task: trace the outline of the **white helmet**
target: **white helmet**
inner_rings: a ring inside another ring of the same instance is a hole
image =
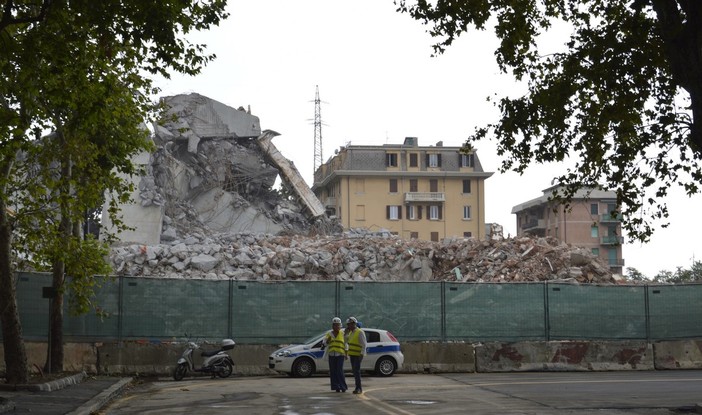
[[[357,324],[357,319],[354,317],[350,317],[348,318],[346,323],[349,324],[347,323],[352,323]]]
[[[332,319],[332,323],[334,324],[338,324],[336,323],[340,324],[342,323],[341,319],[339,317],[335,317]]]

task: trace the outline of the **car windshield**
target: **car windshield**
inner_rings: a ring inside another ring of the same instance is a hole
[[[327,333],[325,332],[318,334],[309,338],[308,339],[303,341],[301,344],[306,344],[304,345],[316,343],[318,341],[322,339],[322,337]]]

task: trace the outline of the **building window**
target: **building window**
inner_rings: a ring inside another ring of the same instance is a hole
[[[466,194],[467,194],[471,193],[471,180],[469,179],[465,179],[462,181],[463,185],[463,193]]]
[[[362,221],[365,220],[365,205],[356,205],[356,220]]]
[[[398,191],[398,183],[397,179],[389,179],[389,192],[392,193],[397,193]]]
[[[418,180],[416,179],[411,179],[409,180],[410,192],[418,192]]]
[[[468,231],[470,232],[463,232],[463,236],[464,238],[468,238],[472,237],[472,232]]]
[[[426,157],[426,163],[428,167],[441,167],[441,154],[427,154]]]
[[[418,154],[416,153],[410,153],[409,156],[409,167],[418,167]]]
[[[386,206],[386,218],[390,220],[400,220],[402,217],[402,207],[400,206],[390,205],[392,206]]]
[[[599,230],[598,226],[592,226],[591,229],[591,237],[596,238],[600,237],[599,236]]]
[[[436,179],[430,179],[429,183],[430,185],[430,192],[438,192],[438,180]]]
[[[599,248],[592,248],[591,251],[593,255],[599,257],[600,253]]]
[[[416,217],[417,211],[416,206],[412,205],[408,205],[406,208],[407,212],[407,219],[411,220],[415,220],[418,218]]]
[[[599,214],[598,209],[598,204],[596,203],[592,203],[590,206],[590,213],[593,215],[597,215]]]
[[[419,232],[410,232],[410,239],[417,239],[419,238],[418,233]]]
[[[398,165],[398,157],[397,153],[387,153],[386,156],[386,166],[389,167],[397,167]]]
[[[429,211],[428,219],[431,220],[441,220],[442,218],[442,210],[440,205],[430,205],[428,209]]]
[[[430,233],[431,237],[431,241],[436,242],[440,241],[439,240],[439,233],[437,232],[432,232]]]
[[[474,167],[474,154],[459,154],[459,159],[460,167]]]
[[[466,220],[470,220],[471,218],[471,206],[463,206],[463,219]]]
[[[363,178],[358,178],[355,180],[356,186],[356,193],[361,193],[359,194],[365,193],[365,179]]]

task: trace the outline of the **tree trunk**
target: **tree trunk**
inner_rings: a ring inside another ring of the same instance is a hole
[[[14,274],[11,263],[12,226],[4,199],[0,198],[0,317],[2,330],[7,383],[13,384],[24,383],[28,382],[28,374],[27,357],[23,339],[16,298]],[[5,160],[2,165],[2,177],[7,177],[13,162]]]
[[[691,100],[692,122],[690,126],[690,131],[688,145],[695,154],[702,157],[702,1],[688,1],[652,0],[652,4],[658,18],[662,37],[666,54],[675,83],[689,93]]]
[[[49,346],[47,354],[47,359],[44,370],[48,373],[57,373],[63,371],[64,352],[63,347],[63,292],[65,265],[63,261],[59,260],[52,265],[52,285],[54,296],[51,300],[49,330]]]

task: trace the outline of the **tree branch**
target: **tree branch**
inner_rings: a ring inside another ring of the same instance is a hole
[[[0,19],[0,31],[4,30],[7,27],[14,24],[40,22],[46,17],[46,13],[51,3],[51,0],[43,0],[41,8],[39,12],[36,16],[27,16],[14,18],[12,14],[12,10],[14,6],[14,0],[7,0],[7,1],[3,10],[2,19]]]

